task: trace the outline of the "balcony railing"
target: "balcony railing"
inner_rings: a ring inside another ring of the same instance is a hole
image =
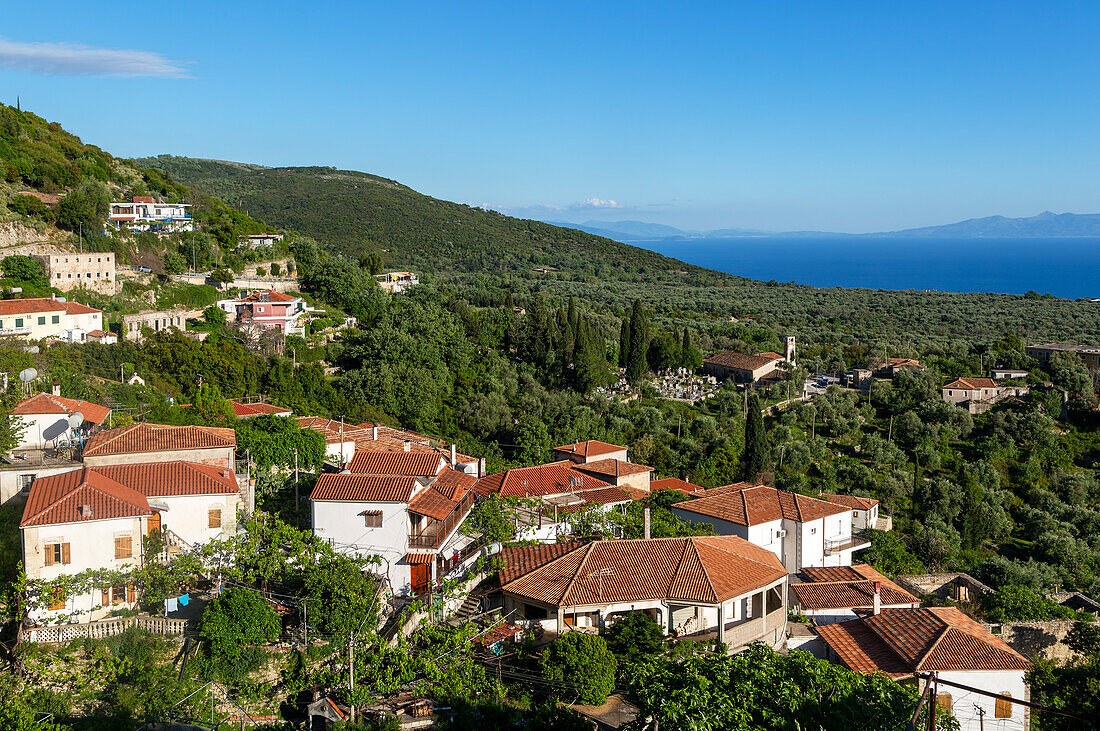
[[[442,521],[434,520],[430,522],[417,534],[409,536],[409,548],[424,548],[436,550],[442,547],[443,543],[462,522],[469,513],[476,501],[476,495],[471,492],[466,495],[449,515]]]
[[[826,554],[839,553],[846,550],[854,550],[870,546],[870,541],[866,539],[855,537],[841,537],[837,538],[824,540],[824,549]]]

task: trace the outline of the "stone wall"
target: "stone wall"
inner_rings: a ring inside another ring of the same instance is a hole
[[[46,253],[46,251],[27,251],[11,252],[5,250],[9,247],[35,245],[44,245],[48,248],[53,248],[50,244],[50,237],[48,233],[41,232],[33,228],[17,222],[0,222],[0,247],[5,248],[4,255],[11,255],[15,253],[24,254],[35,254]]]
[[[939,574],[905,575],[896,577],[896,581],[904,588],[920,598],[930,594],[936,594],[944,598],[962,602],[975,601],[979,595],[992,592],[991,588],[965,573],[941,573]]]
[[[1075,624],[1074,620],[1053,620],[1047,621],[1008,623],[999,625],[986,625],[991,632],[998,636],[1012,648],[1029,659],[1039,656],[1063,662],[1073,657],[1075,653],[1064,644],[1065,637]]]

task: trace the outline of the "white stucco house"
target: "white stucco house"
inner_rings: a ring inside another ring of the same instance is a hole
[[[883,529],[883,525],[879,523],[880,502],[876,499],[852,495],[830,494],[823,493],[819,495],[820,499],[848,508],[852,514],[852,531],[859,531],[870,528]]]
[[[402,595],[420,595],[429,591],[434,583],[465,560],[473,539],[459,530],[475,503],[476,495],[470,491],[476,477],[450,468],[442,456],[434,452],[403,452],[359,452],[349,466],[349,472],[321,474],[310,496],[312,524],[315,535],[329,542],[339,551],[381,558],[380,572],[386,576],[394,593]]]
[[[979,624],[954,607],[929,607],[909,609],[886,609],[867,617],[813,628],[825,644],[827,658],[854,671],[866,673],[881,672],[901,683],[915,683],[923,691],[924,683],[915,674],[934,672],[941,680],[981,689],[1003,697],[997,698],[939,684],[936,700],[938,709],[953,714],[963,731],[994,731],[1029,728],[1029,708],[1008,702],[1009,698],[1030,700],[1024,675],[1031,666],[1029,661]]]
[[[39,393],[15,405],[11,413],[19,418],[24,429],[19,443],[13,451],[50,448],[65,444],[82,442],[102,426],[108,422],[111,412],[110,408],[82,400],[68,398],[53,394]],[[82,417],[82,423],[75,428],[70,425],[71,416],[79,413]]]
[[[152,530],[163,530],[169,543],[184,549],[235,532],[240,496],[231,470],[184,462],[163,463],[119,465],[95,468],[88,467],[39,479],[31,487],[20,525],[24,565],[28,580],[47,582],[65,575],[76,575],[88,570],[128,571],[143,563],[143,540]],[[133,588],[123,582],[118,585],[98,587],[90,591],[71,595],[59,592],[42,607],[32,607],[28,614],[33,621],[92,620],[108,615],[112,609],[131,608],[137,600]]]
[[[480,476],[484,475],[484,464],[481,460],[459,453],[454,444],[447,446],[420,434],[376,423],[346,424],[341,421],[315,416],[296,417],[299,426],[320,432],[326,439],[326,461],[341,468],[350,463],[357,452],[430,452],[444,456],[452,468],[469,475]]]
[[[846,507],[803,495],[766,486],[738,483],[733,485],[692,493],[690,499],[670,506],[671,513],[684,520],[711,525],[717,535],[735,535],[775,553],[790,574],[814,566],[851,566],[853,552],[869,547],[871,542],[853,536],[851,512]]]
[[[537,624],[545,630],[559,633],[575,629],[593,632],[609,626],[630,611],[640,611],[650,616],[666,633],[689,638],[719,640],[735,651],[757,640],[778,648],[784,641],[787,617],[786,586],[788,574],[775,555],[734,536],[596,541],[507,547],[500,553],[504,566],[499,573],[505,613],[532,627]]]

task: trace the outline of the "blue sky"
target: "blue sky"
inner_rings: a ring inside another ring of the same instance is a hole
[[[723,227],[871,231],[948,222],[973,216],[1100,211],[1100,137],[1097,133],[1100,4],[851,2],[776,3],[339,3],[227,2],[103,7],[93,3],[7,3],[0,24],[0,98],[64,124],[87,140],[122,156],[168,153],[279,165],[331,165],[389,176],[430,195],[553,220],[638,219],[697,229]]]

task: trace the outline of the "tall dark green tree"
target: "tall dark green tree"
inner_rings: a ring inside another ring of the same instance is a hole
[[[626,377],[628,382],[633,385],[639,384],[643,381],[648,370],[646,352],[648,345],[648,324],[646,315],[639,300],[635,300],[630,317],[630,340],[626,368]]]
[[[755,393],[750,393],[748,399],[748,410],[745,427],[745,446],[741,458],[741,477],[747,481],[753,481],[759,473],[765,470],[768,464],[768,448],[759,399]]]
[[[630,327],[629,316],[623,316],[621,323],[619,341],[618,366],[625,368],[627,363],[630,345]]]

